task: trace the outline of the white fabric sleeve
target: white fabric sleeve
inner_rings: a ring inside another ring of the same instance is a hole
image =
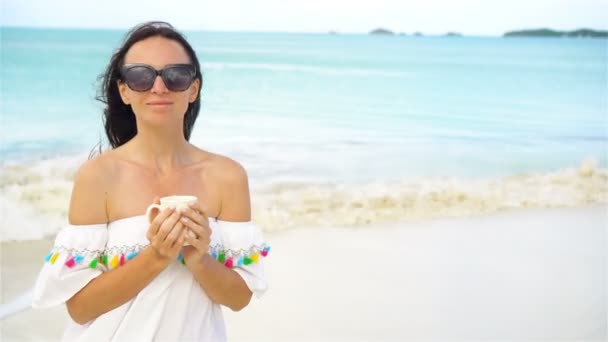
[[[52,251],[45,257],[45,262],[39,274],[34,287],[32,307],[37,308],[46,308],[64,303],[84,287],[93,279],[108,269],[102,262],[102,258],[108,238],[107,224],[96,224],[94,225],[70,225],[64,228],[58,233]]]
[[[264,294],[268,287],[264,272],[263,260],[268,254],[270,247],[265,243],[260,229],[251,221],[245,222],[234,222],[217,220],[220,235],[221,245],[211,249],[212,254],[218,261],[223,262],[237,272],[244,280],[248,287],[258,299]],[[223,258],[221,255],[223,251]]]

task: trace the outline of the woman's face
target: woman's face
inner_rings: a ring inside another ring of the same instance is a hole
[[[170,91],[166,86],[160,76],[157,76],[151,89],[146,91],[140,92],[132,90],[126,83],[119,81],[118,86],[121,97],[124,103],[131,106],[139,122],[154,125],[175,126],[181,129],[183,124],[183,118],[189,103],[194,102],[197,98],[200,85],[199,79],[195,79],[188,89],[184,91]],[[133,45],[126,54],[124,64],[132,64],[137,63],[149,65],[156,70],[160,70],[171,64],[190,64],[191,62],[187,53],[180,43],[161,37],[150,37]]]

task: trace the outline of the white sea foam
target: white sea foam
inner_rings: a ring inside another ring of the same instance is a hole
[[[71,157],[52,159],[33,163],[4,165],[0,172],[0,187],[1,191],[0,202],[1,221],[0,226],[0,241],[37,239],[55,234],[66,222],[67,212],[73,179],[74,175],[79,164],[86,156]]]
[[[565,169],[549,173],[521,175],[502,178],[473,180],[467,179],[421,179],[399,182],[377,182],[358,186],[333,184],[316,185],[306,184],[278,184],[253,194],[254,211],[257,222],[268,230],[280,230],[293,227],[314,226],[363,226],[372,224],[410,220],[422,220],[450,216],[467,216],[521,208],[566,207],[582,206],[594,203],[608,203],[608,170],[599,168],[595,162],[588,161],[575,168]]]
[[[364,226],[379,223],[429,219],[450,216],[467,216],[520,208],[573,207],[597,203],[608,203],[608,170],[601,168],[593,161],[585,161],[580,166],[547,173],[518,175],[509,177],[485,179],[443,178],[422,178],[399,181],[381,181],[362,184],[352,184],[296,182],[279,181],[252,187],[253,218],[265,231],[275,231],[309,226]],[[30,165],[9,165],[3,167],[0,179],[2,217],[0,241],[37,239],[54,234],[65,224],[73,177],[79,164],[85,157],[76,157],[45,161]]]

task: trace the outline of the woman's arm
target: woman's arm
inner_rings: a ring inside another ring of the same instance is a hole
[[[176,258],[184,239],[183,226],[178,222],[180,215],[176,210],[167,210],[159,214],[153,221],[148,236],[153,231],[154,238],[159,239],[169,245],[173,244],[177,246],[169,249],[166,245],[161,254],[157,248],[146,248],[133,259],[122,266],[101,274],[90,282],[82,289],[66,302],[68,312],[73,320],[79,324],[83,324],[127,302],[133,298]],[[104,170],[102,161],[97,159],[89,161],[83,165],[79,171],[75,181],[70,205],[69,216],[70,223],[74,225],[82,225],[107,222],[105,194],[109,184],[110,174]]]
[[[151,248],[147,248],[140,253],[133,259],[122,266],[102,274],[94,279],[81,290],[66,302],[68,311],[72,319],[79,324],[84,324],[98,317],[103,314],[120,306],[132,299],[156,277],[160,272],[166,268],[167,263],[157,257]]]
[[[249,304],[252,294],[242,277],[236,272],[213,259],[207,252],[209,246],[207,241],[207,249],[200,254],[195,252],[193,247],[184,247],[183,253],[186,265],[212,301],[230,308],[234,311],[239,311]],[[221,210],[218,216],[221,220],[243,222],[251,220],[251,209],[247,175],[242,166],[231,160],[222,161],[221,183],[222,189]],[[194,217],[194,213],[190,211],[185,213],[185,216]]]

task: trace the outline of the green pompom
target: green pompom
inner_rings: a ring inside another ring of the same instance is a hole
[[[97,268],[98,260],[98,258],[93,258],[90,263],[89,266],[89,267],[93,269]]]
[[[222,263],[224,263],[226,259],[225,257],[225,253],[224,252],[220,252],[219,254],[218,261]]]
[[[247,257],[245,257],[244,262],[245,265],[248,265],[252,263],[254,261],[251,258]]]
[[[108,262],[108,258],[107,255],[103,255],[102,258],[102,264],[107,266]]]

